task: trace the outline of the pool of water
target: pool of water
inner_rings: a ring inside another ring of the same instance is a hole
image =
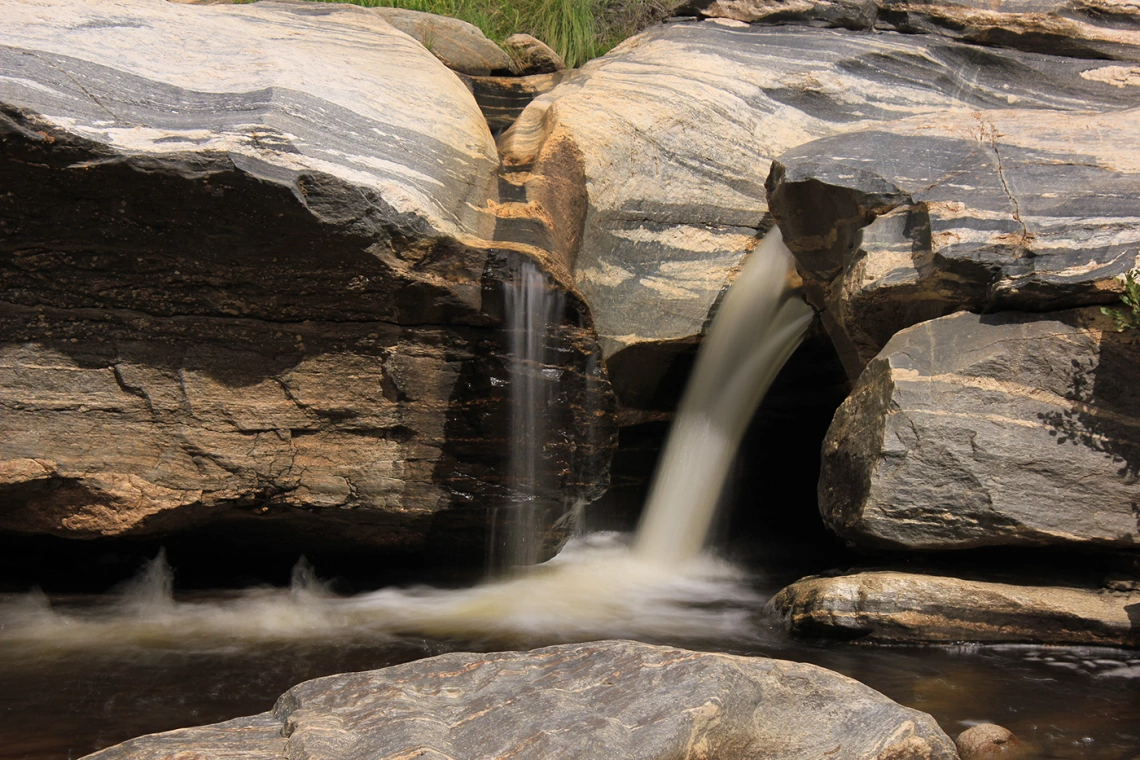
[[[572,546],[559,560],[532,573],[469,589],[391,588],[345,598],[330,593],[301,565],[290,588],[172,595],[169,571],[157,561],[129,587],[109,596],[10,595],[0,600],[0,760],[59,760],[75,758],[141,734],[218,721],[269,709],[282,691],[303,680],[333,673],[376,668],[456,650],[522,649],[567,641],[624,637],[707,650],[811,662],[856,678],[901,703],[930,713],[951,736],[981,721],[1007,726],[1032,748],[1033,758],[1140,759],[1140,651],[1107,648],[1016,646],[897,647],[791,641],[756,614],[773,585],[712,557],[676,573],[634,565],[620,540],[601,539]]]

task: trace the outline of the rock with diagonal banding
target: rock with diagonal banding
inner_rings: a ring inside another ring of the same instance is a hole
[[[839,407],[824,442],[819,498],[824,519],[841,537],[858,546],[920,550],[941,550],[993,546],[1056,546],[1134,549],[1140,544],[1140,399],[1134,372],[1140,364],[1140,335],[1135,331],[1115,332],[1112,320],[1093,308],[1048,314],[1003,313],[984,316],[963,312],[922,323],[898,333],[864,371],[849,398]]]
[[[917,184],[942,154],[926,155],[931,145],[940,144],[913,128],[914,144],[873,143],[868,135],[893,135],[894,123],[926,122],[969,130],[981,119],[1003,133],[1017,124],[1041,123],[1042,130],[1015,132],[1063,143],[1061,132],[1086,130],[1085,143],[1101,141],[1117,123],[1130,135],[1127,109],[1140,105],[1140,87],[1122,86],[1116,77],[1122,64],[968,45],[936,35],[868,34],[845,30],[762,25],[713,19],[665,24],[631,38],[602,58],[592,61],[532,103],[500,141],[506,163],[528,173],[526,182],[550,186],[569,182],[564,155],[575,153],[588,197],[578,213],[569,208],[546,208],[551,223],[572,231],[559,237],[578,243],[561,252],[577,286],[590,304],[619,399],[631,407],[657,404],[655,386],[677,355],[695,349],[724,291],[759,238],[771,225],[770,204],[793,250],[800,255],[806,234],[826,239],[839,220],[828,206],[810,205],[783,214],[782,196],[769,198],[765,186],[774,159],[795,155],[784,166],[812,181],[812,170],[845,153],[825,150],[869,146],[854,171],[845,163],[835,173],[878,179],[894,200],[857,221],[860,228],[919,190],[902,181],[909,176]],[[1108,187],[1077,188],[1076,168],[1071,166],[1069,183],[1052,204],[1061,207],[1067,194],[1084,192],[1080,214],[1125,215]],[[947,156],[949,173],[961,163],[989,184],[994,154],[989,145],[983,153]],[[1023,161],[1035,184],[1027,190],[1020,174],[1009,181],[1015,198],[1051,182],[1051,170],[1031,156]],[[798,162],[800,146],[818,146],[817,162]],[[1063,162],[1062,145],[1036,149]],[[1013,168],[1019,159],[1012,143],[1002,155]],[[1061,215],[1035,206],[1027,200],[1026,214]],[[1111,281],[1123,259],[1097,273]],[[1126,155],[1128,140],[1104,139]],[[1120,112],[1096,131],[1099,115]],[[808,230],[800,233],[791,217],[799,214]],[[1087,171],[1104,182],[1110,169]],[[1129,186],[1130,168],[1116,182]],[[1102,251],[1088,253],[1102,265]],[[845,134],[863,135],[844,143]]]
[[[769,201],[806,280],[810,300],[823,311],[826,326],[854,377],[898,329],[960,309],[1045,311],[1118,301],[1122,275],[1140,263],[1140,219],[1134,200],[1140,193],[1140,161],[1132,147],[1140,141],[1140,108],[1097,112],[996,109],[933,113],[807,143],[778,158],[769,180]],[[1108,67],[1099,66],[1080,73],[1089,80]],[[1139,86],[1132,98],[1140,106]]]
[[[554,760],[610,758],[649,760],[684,757],[732,760],[762,757],[774,760],[953,760],[958,757],[951,741],[927,714],[900,706],[858,682],[816,666],[761,658],[702,653],[625,641],[604,641],[510,653],[445,655],[376,671],[331,676],[296,685],[279,699],[273,712],[219,724],[138,738],[89,756],[93,760],[154,760],[198,752],[211,757],[250,757],[264,760],[303,757],[342,760],[365,757],[402,758]]]

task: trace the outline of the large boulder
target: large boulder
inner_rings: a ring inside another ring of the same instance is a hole
[[[779,192],[769,201],[765,184],[773,161],[808,143],[822,152],[842,135],[892,135],[893,126],[927,113],[934,124],[964,119],[962,133],[976,127],[997,140],[992,124],[1040,122],[1055,125],[1038,132],[1041,142],[1058,143],[1050,161],[1063,152],[1062,126],[1134,129],[1125,113],[1099,122],[1082,112],[1114,113],[1138,104],[1139,88],[1121,86],[1105,62],[975,47],[935,35],[867,34],[845,30],[752,25],[729,19],[667,23],[630,39],[535,100],[499,142],[507,166],[515,168],[520,187],[547,188],[547,199],[527,196],[544,211],[575,284],[590,305],[617,394],[625,405],[651,406],[659,382],[679,354],[692,351],[742,260],[771,225],[769,203],[796,255],[807,248],[811,234],[826,240],[840,220],[830,207],[805,205],[785,212]],[[926,141],[944,148],[946,167],[933,155],[927,173],[920,127],[914,126],[915,142],[875,144],[873,155],[915,182],[950,182],[960,163],[989,183],[995,161],[990,137],[974,139],[969,155],[956,154],[954,139]],[[1071,214],[1086,222],[1093,213],[1112,218],[1132,189],[1130,164],[1120,166],[1120,200],[1108,195],[1110,166],[1060,166],[1055,174],[1073,186],[1082,170],[1094,184]],[[861,154],[854,182],[874,174],[876,164]],[[549,187],[584,186],[586,196],[549,192]],[[1051,167],[1037,166],[1034,182],[1049,182]],[[1045,149],[1025,158],[1027,176]],[[1124,265],[1121,258],[1104,269],[1108,279]],[[800,171],[789,159],[780,158],[789,172]],[[1123,155],[1103,146],[1097,156]],[[903,190],[896,191],[890,202],[901,205]],[[1051,203],[1064,205],[1063,192]]]
[[[840,405],[824,442],[818,501],[825,520],[841,537],[858,546],[930,550],[956,549],[996,545],[1063,546],[1134,549],[1140,547],[1140,396],[1135,383],[1135,368],[1140,365],[1140,331],[1115,332],[1112,320],[1094,308],[1049,314],[1004,313],[988,315],[960,313],[918,324],[897,334],[864,371],[851,395]]]
[[[1119,300],[1119,277],[1140,263],[1140,238],[1132,199],[1140,193],[1140,163],[1132,147],[1140,141],[1140,108],[1112,110],[1124,104],[1140,105],[1140,87],[1118,88],[1120,99],[1102,98],[1071,80],[1056,83],[1055,97],[1083,101],[1089,112],[1046,111],[1009,89],[1009,103],[983,110],[932,113],[803,145],[780,157],[769,179],[770,203],[808,284],[809,298],[823,311],[828,329],[853,377],[901,328],[961,309],[1046,311]],[[1078,73],[1082,79],[1095,81],[1114,67],[1097,64]]]
[[[1140,644],[1140,592],[1053,586],[1028,586],[968,580],[941,576],[882,571],[832,577],[809,577],[786,587],[768,602],[768,608],[792,634],[896,643],[936,643],[969,641],[1134,646]]]
[[[483,553],[485,512],[509,499],[509,398],[518,365],[503,317],[509,284],[544,252],[495,242],[498,152],[468,88],[420,45],[361,7],[315,3],[197,7],[154,0],[6,2],[0,8],[0,186],[0,528],[73,537],[153,535],[221,521],[288,529],[298,538],[412,550],[428,547],[451,556]],[[544,378],[546,431],[532,491],[552,521],[604,489],[610,440],[609,394],[585,308],[554,276],[544,275],[541,288],[561,304],[527,370]]]
[[[1081,58],[1140,61],[1140,7],[1127,0],[943,0],[688,0],[680,5],[675,13],[756,23],[788,24],[921,34],[935,34],[979,45],[1004,47]]]
[[[953,744],[928,715],[900,706],[862,684],[816,666],[768,659],[703,653],[622,641],[605,641],[502,654],[450,654],[375,671],[332,676],[303,683],[283,694],[272,712],[213,725],[138,738],[89,756],[93,760],[155,760],[185,756],[264,758],[320,757],[330,760],[370,757],[524,758],[538,760],[611,757],[632,760],[660,760],[677,757],[745,758],[867,760],[951,760],[958,757]]]

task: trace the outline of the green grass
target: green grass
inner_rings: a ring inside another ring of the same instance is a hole
[[[322,0],[328,2],[347,2],[368,7],[397,7],[455,17],[479,27],[488,38],[498,43],[515,33],[531,34],[554,48],[572,68],[578,66],[587,60],[603,54],[623,39],[667,14],[665,0]]]

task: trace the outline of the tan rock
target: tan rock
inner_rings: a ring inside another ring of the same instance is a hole
[[[562,58],[556,51],[540,40],[528,34],[514,34],[507,38],[502,45],[514,59],[520,73],[525,75],[553,73],[565,69],[566,65]]]
[[[1025,756],[1025,752],[1020,742],[1013,733],[1003,727],[993,724],[981,724],[972,727],[958,735],[955,741],[961,760],[993,760],[997,758],[1006,758],[1011,759]]]
[[[1140,593],[1046,586],[1027,586],[966,580],[950,577],[881,571],[834,577],[808,577],[788,586],[770,600],[767,607],[793,634],[886,642],[1023,642],[1061,644],[1097,644],[1135,646],[1140,640],[1135,621],[1140,607]]]

